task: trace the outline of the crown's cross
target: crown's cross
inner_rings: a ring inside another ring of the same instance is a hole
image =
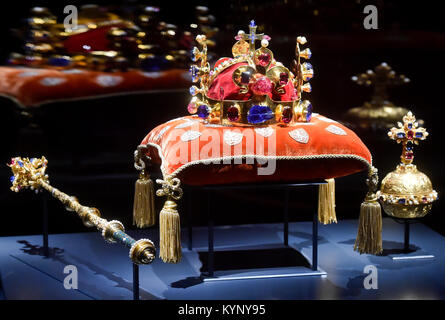
[[[388,99],[387,88],[407,83],[411,80],[403,75],[397,75],[387,63],[383,62],[372,70],[369,70],[365,73],[360,74],[352,77],[353,81],[360,85],[370,86],[374,86],[374,92],[371,101],[371,106],[383,106]]]
[[[238,34],[243,38],[241,39],[246,40],[249,42],[250,48],[250,52],[254,52],[255,50],[255,42],[256,40],[260,40],[262,39],[264,35],[263,33],[259,34],[256,33],[257,26],[254,20],[251,20],[250,24],[249,25],[249,34],[244,34],[246,33]]]
[[[397,143],[402,143],[403,148],[401,158],[401,162],[404,164],[411,164],[414,158],[413,151],[414,145],[418,145],[420,140],[425,140],[428,135],[428,133],[425,128],[419,126],[414,115],[409,111],[408,114],[403,117],[403,124],[400,122],[398,122],[398,128],[392,127],[388,133],[388,136],[392,139],[397,141]]]

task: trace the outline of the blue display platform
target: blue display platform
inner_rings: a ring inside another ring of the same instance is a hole
[[[165,264],[158,258],[152,265],[140,267],[140,299],[366,299],[445,299],[445,238],[422,224],[416,224],[411,227],[411,247],[415,253],[427,252],[434,255],[433,259],[393,261],[392,256],[401,254],[403,247],[404,226],[386,217],[383,221],[383,240],[384,251],[381,256],[361,255],[352,250],[357,228],[357,220],[345,220],[333,225],[319,226],[319,267],[327,272],[327,276],[290,277],[206,282],[202,276],[206,271],[207,228],[194,228],[194,251],[184,249],[181,264]],[[49,235],[50,258],[42,257],[42,236],[0,237],[0,297],[8,299],[132,299],[132,264],[128,257],[128,251],[123,246],[106,244],[97,232],[87,233]],[[311,257],[312,222],[297,222],[289,225],[289,243],[295,250],[283,247],[283,224],[268,224],[215,227],[215,273],[236,276],[247,276],[254,274],[292,273],[307,268],[311,263],[304,257]],[[62,272],[66,265],[75,265],[78,271],[78,289],[64,289],[63,280],[67,275]],[[363,269],[369,265],[375,266],[378,273],[378,289],[365,289],[363,283],[367,274]],[[127,232],[136,238],[144,237],[157,240],[157,227],[148,230]],[[185,249],[187,236],[185,229],[182,234]]]

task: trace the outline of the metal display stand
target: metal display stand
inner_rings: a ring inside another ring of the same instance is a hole
[[[238,280],[245,279],[277,278],[288,277],[317,276],[327,276],[326,272],[318,267],[318,210],[314,211],[312,222],[312,261],[310,269],[302,272],[288,273],[280,273],[263,275],[243,276],[215,276],[214,263],[214,220],[211,208],[211,198],[212,192],[217,191],[230,189],[234,190],[267,188],[270,189],[283,189],[284,193],[283,236],[283,243],[284,247],[289,247],[289,215],[288,211],[289,203],[289,191],[291,188],[306,187],[316,187],[316,202],[318,206],[318,186],[327,183],[324,179],[321,181],[315,181],[296,183],[284,183],[256,185],[219,185],[199,187],[188,187],[187,216],[188,214],[188,249],[191,251],[193,247],[192,205],[191,196],[193,190],[198,189],[207,193],[208,236],[208,270],[207,275],[203,276],[204,281]]]
[[[42,221],[43,247],[43,254],[45,257],[49,257],[49,253],[48,234],[48,199],[46,194],[42,194]]]
[[[412,252],[410,249],[410,224],[418,222],[414,219],[399,219],[392,217],[396,222],[404,225],[404,244],[403,253],[396,255],[391,255],[392,260],[395,261],[405,261],[410,260],[427,259],[431,259],[435,258],[435,256],[431,254],[425,253],[426,254],[415,255],[411,254]]]
[[[43,254],[45,257],[49,257],[49,250],[48,233],[49,235],[48,228],[48,198],[46,194],[42,194],[42,210],[43,242]],[[139,279],[139,266],[133,263],[133,267],[132,271],[133,277],[133,300],[139,300],[139,286],[140,288]]]
[[[133,300],[139,300],[139,267],[138,265],[133,263]]]

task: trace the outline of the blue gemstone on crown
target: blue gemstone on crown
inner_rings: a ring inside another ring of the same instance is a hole
[[[303,65],[304,69],[309,70],[307,71],[312,70],[313,70],[313,66],[308,62],[304,62]]]
[[[399,204],[405,204],[405,200],[406,201],[404,198],[400,198],[398,201]]]
[[[250,27],[256,27],[256,24],[254,20],[251,20],[250,25]]]
[[[13,183],[15,180],[15,176],[11,176],[10,178],[10,182]]]
[[[409,128],[407,129],[412,129],[412,125],[413,127],[412,123],[408,123],[407,127]]]
[[[415,137],[418,138],[422,138],[423,137],[423,133],[421,132],[416,132]]]
[[[194,77],[196,77],[198,73],[198,68],[194,65],[192,65],[189,70],[190,70],[191,75]]]
[[[22,167],[23,167],[23,162],[22,161],[18,161],[19,166]]]
[[[191,56],[191,60],[194,62],[198,61],[197,60],[197,56],[196,58],[195,51],[196,47],[194,48],[190,51]]]
[[[267,106],[257,105],[255,105],[250,108],[247,117],[248,122],[254,124],[259,124],[267,121],[273,119],[274,115],[273,111]]]
[[[309,103],[309,105],[307,107],[306,121],[309,122],[311,121],[312,116],[312,112],[313,108],[311,103]]]
[[[191,74],[192,78],[192,81],[195,82],[198,78],[198,73],[199,69],[194,65],[192,65],[189,70]]]
[[[197,88],[195,86],[191,86],[193,87],[190,87],[189,91],[192,96],[196,95],[197,92],[196,91]]]
[[[206,105],[201,105],[198,107],[197,114],[200,118],[206,118],[208,117],[210,112],[209,111],[209,107]]]
[[[399,132],[398,134],[397,132],[397,137],[400,138],[404,138],[405,137],[405,133],[401,132]]]

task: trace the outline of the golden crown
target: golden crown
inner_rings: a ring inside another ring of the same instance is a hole
[[[302,91],[311,92],[311,85],[307,83],[313,76],[314,72],[311,64],[307,62],[300,62],[301,58],[308,59],[312,56],[309,48],[300,51],[300,45],[304,45],[307,41],[305,37],[297,36],[296,49],[292,72],[274,59],[273,52],[268,48],[270,37],[264,34],[256,34],[257,26],[253,19],[249,26],[249,33],[240,30],[235,38],[236,42],[232,48],[233,58],[222,58],[216,62],[212,71],[207,60],[207,41],[205,35],[199,35],[195,38],[202,49],[194,48],[192,52],[192,61],[198,63],[190,67],[193,82],[199,83],[199,87],[195,85],[190,88],[190,94],[193,96],[188,106],[189,113],[196,114],[207,122],[228,125],[251,126],[275,124],[290,125],[297,122],[310,122],[312,113],[312,106],[309,101],[301,99]],[[261,47],[256,50],[255,45],[256,40],[261,40]]]

